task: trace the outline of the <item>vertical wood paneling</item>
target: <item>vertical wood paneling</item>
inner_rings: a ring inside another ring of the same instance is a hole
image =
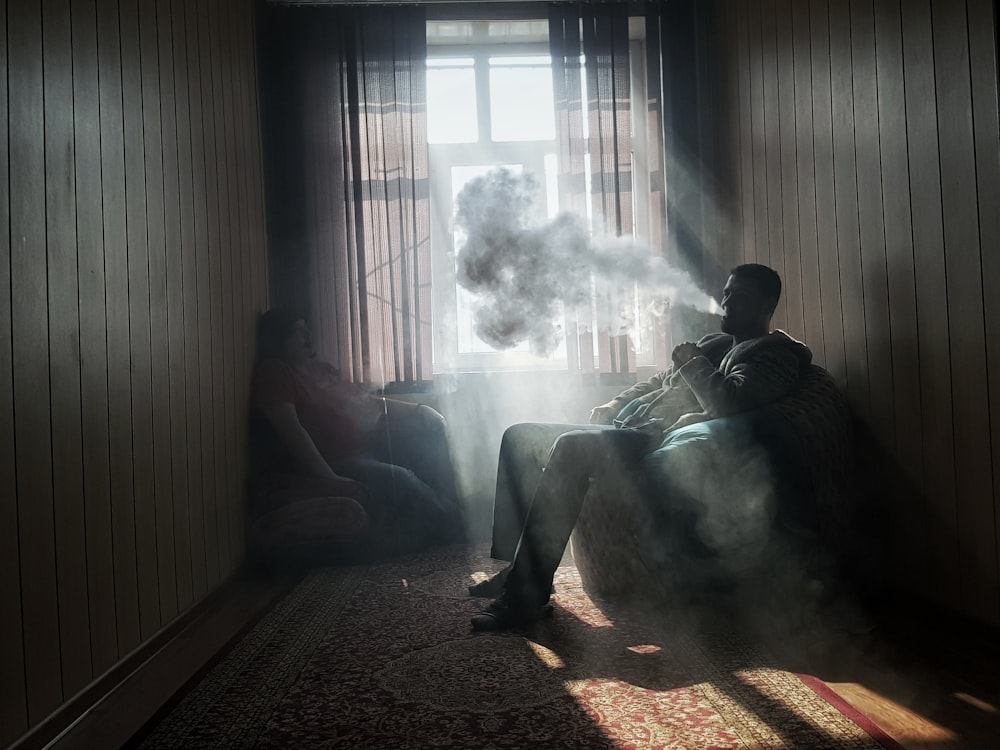
[[[753,256],[748,260],[768,264],[769,260],[768,168],[767,164],[761,28],[761,0],[751,0],[747,4],[748,21],[749,83],[753,190],[755,222],[755,235]]]
[[[239,40],[242,31],[238,26],[224,23],[223,27],[228,38],[226,47],[227,145],[229,164],[230,216],[232,228],[231,274],[233,290],[231,323],[233,327],[234,357],[233,364],[234,376],[234,477],[239,477],[233,486],[234,500],[230,506],[230,570],[239,566],[243,548],[244,508],[240,500],[246,491],[241,480],[247,475],[248,439],[247,430],[249,405],[248,392],[249,380],[239,375],[252,372],[252,361],[248,358],[249,344],[255,337],[255,316],[252,312],[245,270],[247,266],[244,250],[248,244],[247,219],[244,202],[246,175],[240,152],[244,135],[243,124],[237,114],[245,107],[242,100],[243,72],[239,51]],[[234,18],[237,12],[236,3],[231,1],[225,9],[224,18]]]
[[[739,54],[736,44],[719,49],[712,68],[725,84],[708,104],[715,109],[720,126],[716,126],[714,148],[719,155],[716,182],[720,190],[716,208],[717,219],[721,224],[717,245],[718,263],[721,271],[725,271],[742,262],[742,185],[739,119]],[[713,50],[711,39],[720,37],[735,40],[737,26],[736,14],[726,9],[709,16],[712,26],[707,34],[709,50]],[[734,142],[727,137],[732,132],[736,137]]]
[[[164,159],[160,96],[160,74],[156,4],[142,1],[138,6],[139,46],[146,205],[146,244],[149,299],[151,418],[153,485],[150,498],[155,529],[155,556],[158,591],[158,624],[172,620],[177,613],[172,498],[172,485],[170,431],[169,378],[165,228]]]
[[[79,280],[81,419],[84,477],[83,495],[86,535],[86,567],[91,647],[92,672],[96,676],[107,670],[117,659],[117,627],[115,613],[114,568],[112,552],[111,489],[109,457],[107,325],[105,315],[105,268],[102,205],[100,109],[98,72],[96,10],[94,3],[74,2],[72,7],[75,186]]]
[[[111,3],[97,3],[102,193],[105,272],[105,302],[107,333],[108,412],[111,485],[112,543],[114,566],[114,585],[118,657],[124,656],[139,643],[139,613],[132,475],[131,358],[129,346],[129,327],[128,268],[125,209],[124,124],[118,7]]]
[[[192,340],[197,343],[196,352],[187,356],[196,372],[196,379],[189,371],[187,381],[189,388],[196,383],[197,393],[187,393],[190,406],[188,415],[189,445],[189,472],[192,487],[189,491],[189,509],[192,532],[192,574],[195,598],[201,598],[209,588],[208,575],[209,540],[207,532],[209,500],[213,494],[210,454],[212,445],[211,420],[210,312],[208,306],[209,283],[207,267],[207,233],[204,130],[202,120],[202,96],[197,16],[198,6],[196,0],[184,0],[186,30],[188,97],[190,123],[192,188],[191,201],[193,240],[191,244],[190,275],[185,277],[185,284],[190,286],[194,304],[187,307],[186,312],[192,314]]]
[[[919,580],[929,563],[927,556],[908,554],[904,551],[920,549],[926,541],[926,511],[921,490],[924,484],[922,446],[923,423],[920,399],[920,378],[915,287],[915,277],[906,129],[906,104],[899,0],[875,0],[876,61],[878,88],[878,113],[880,133],[881,182],[886,254],[892,376],[891,399],[882,390],[878,397],[892,405],[895,430],[893,437],[898,459],[898,475],[906,480],[892,506],[898,554],[894,556],[894,563],[908,577]]]
[[[166,351],[169,412],[167,416],[168,428],[170,487],[169,503],[173,550],[174,610],[182,613],[192,601],[190,534],[187,499],[187,456],[184,436],[186,429],[184,296],[182,262],[181,190],[182,128],[178,126],[178,100],[175,81],[175,39],[183,39],[183,24],[175,37],[172,4],[169,0],[160,0],[156,7],[157,42],[160,100],[160,122],[162,150],[165,263],[164,278],[166,294]],[[189,183],[184,193],[190,194]]]
[[[0,672],[5,676],[0,682],[0,744],[7,745],[28,727],[28,719],[24,664],[21,595],[21,578],[16,497],[17,493],[12,356],[12,327],[10,203],[9,194],[0,201],[0,498],[7,498],[0,501],[0,599],[3,603],[5,615],[0,618]],[[0,55],[0,180],[9,180],[8,127],[8,54],[6,14],[0,14],[0,38],[5,42]]]
[[[143,102],[138,0],[123,0],[119,4],[120,17],[122,68],[122,90],[124,106],[124,146],[125,192],[129,315],[129,342],[131,361],[132,406],[131,411],[133,442],[132,452],[136,558],[138,579],[140,634],[142,641],[155,632],[160,624],[153,447],[151,331],[150,326],[149,227],[146,199],[146,135],[143,129]],[[155,145],[156,137],[150,133],[150,146]]]
[[[784,166],[782,162],[780,122],[780,103],[778,93],[778,70],[776,42],[775,0],[763,0],[761,4],[761,72],[762,76],[764,144],[766,175],[767,233],[767,252],[762,261],[772,267],[784,280],[785,276],[784,259],[785,253],[783,232],[782,177]],[[774,317],[774,324],[782,329],[787,327],[786,301],[783,297]]]
[[[739,105],[738,110],[740,149],[740,203],[742,223],[742,253],[741,262],[749,262],[756,254],[755,248],[756,238],[754,192],[754,176],[752,114],[750,87],[750,50],[748,30],[749,25],[747,3],[738,3],[732,10],[737,19],[737,60],[736,73],[739,83]]]
[[[834,178],[833,116],[832,109],[829,9],[827,0],[811,0],[810,5],[810,20],[812,77],[813,149],[821,309],[824,335],[824,359],[821,363],[841,382],[846,382],[847,363],[845,350]]]
[[[816,186],[813,144],[812,68],[810,3],[793,2],[791,6],[793,43],[792,60],[794,83],[795,142],[798,232],[802,302],[803,328],[805,339],[818,361],[826,361],[818,251]]]
[[[199,273],[204,275],[203,304],[208,329],[204,332],[206,349],[202,357],[202,372],[210,374],[210,378],[202,380],[206,416],[203,421],[203,453],[208,468],[225,465],[224,439],[224,413],[221,324],[221,296],[219,244],[218,158],[214,117],[214,92],[212,76],[211,31],[208,4],[198,2],[196,6],[201,80],[201,114],[204,150],[204,198],[207,217],[205,224],[206,238],[203,248],[204,263]],[[218,505],[224,498],[224,475],[211,469],[207,474],[205,492],[205,521],[208,587],[213,589],[220,580],[221,538]],[[205,443],[206,434],[211,437]]]
[[[29,722],[36,723],[58,706],[62,698],[62,686],[54,529],[49,388],[48,315],[48,284],[46,263],[45,176],[44,109],[41,3],[22,0],[8,6],[8,100],[10,128],[9,174],[12,312],[12,352],[17,495],[31,502],[18,502],[17,522],[21,567],[24,651]]]
[[[909,149],[910,193],[912,207],[918,330],[920,358],[921,408],[927,428],[924,432],[925,490],[928,501],[928,552],[939,564],[930,566],[928,581],[930,589],[951,605],[959,607],[960,577],[957,560],[958,549],[953,445],[954,439],[951,404],[952,392],[949,357],[949,331],[943,247],[944,239],[942,214],[937,101],[931,52],[933,48],[930,3],[924,0],[902,3],[904,78],[906,90],[906,120]]]
[[[837,227],[837,242],[844,331],[844,343],[847,360],[847,390],[854,407],[865,417],[870,413],[870,396],[868,386],[868,361],[865,331],[858,204],[851,32],[849,6],[835,3],[829,15],[829,23],[833,141],[834,202]]]
[[[54,511],[60,642],[63,695],[72,695],[91,680],[90,632],[87,592],[84,508],[80,492],[83,481],[81,424],[80,345],[75,189],[74,122],[72,112],[60,105],[73,99],[72,46],[70,8],[66,0],[44,0],[43,11],[45,202],[48,296],[50,397],[52,425],[59,425],[52,433],[52,486]]]
[[[892,438],[894,430],[891,399],[881,396],[892,392],[892,357],[886,355],[892,348],[889,326],[888,288],[885,248],[885,224],[883,212],[877,77],[875,53],[874,14],[872,0],[850,0],[851,62],[853,85],[856,179],[862,296],[864,315],[863,344],[866,354],[864,365],[868,374],[871,422],[877,433]]]
[[[782,263],[783,294],[786,330],[799,339],[805,336],[802,289],[801,250],[799,239],[798,170],[796,147],[796,122],[795,71],[793,61],[792,0],[777,0],[775,7],[775,66],[777,73],[777,105],[774,110],[778,123],[778,147],[781,167],[779,188],[781,209]]]
[[[979,218],[980,250],[984,296],[984,312],[986,336],[992,458],[992,473],[994,505],[994,543],[997,571],[1000,576],[1000,509],[996,509],[1000,472],[1000,299],[991,291],[1000,288],[1000,214],[996,209],[996,196],[1000,195],[1000,114],[998,110],[998,64],[996,3],[985,0],[968,0],[970,50]],[[1000,590],[995,599],[1000,600]]]
[[[184,0],[18,0],[0,12],[0,179],[6,181],[0,207],[0,509],[0,745],[14,741],[203,596],[241,563],[243,549],[245,413],[253,345],[253,315],[266,301],[265,251],[252,5],[231,1],[207,10]],[[212,501],[208,515],[203,506],[206,488]]]
[[[993,205],[1000,190],[1000,136],[995,5],[987,0],[813,0],[809,3],[763,0],[761,16],[755,4],[721,3],[735,14],[735,27],[722,25],[725,45],[745,56],[748,72],[734,69],[720,87],[735,104],[750,103],[743,116],[752,124],[750,141],[738,123],[730,123],[728,136],[754,174],[732,177],[744,200],[738,220],[762,261],[769,246],[771,266],[783,266],[786,280],[797,262],[801,281],[802,325],[818,359],[844,383],[864,431],[867,465],[881,475],[866,478],[868,500],[889,524],[885,558],[896,581],[988,623],[1000,624],[1000,479],[1000,305],[989,292],[1000,279],[1000,214]],[[781,226],[775,225],[775,179],[780,190]],[[772,96],[771,50],[776,68],[777,96]],[[768,14],[774,2],[773,44]],[[787,240],[798,233],[798,248]],[[767,131],[761,144],[759,124]]]
[[[234,179],[230,145],[232,140],[231,123],[228,113],[231,94],[231,82],[227,76],[228,32],[220,18],[220,11],[226,6],[214,2],[210,7],[211,39],[213,53],[213,102],[218,151],[220,218],[220,257],[222,360],[225,439],[223,443],[225,465],[230,476],[237,472],[236,381],[234,374],[235,346],[233,320],[233,190],[231,186]],[[232,538],[233,524],[232,511],[237,488],[229,481],[226,486],[226,502],[220,506],[220,573],[224,578],[232,568]]]
[[[999,622],[996,537],[993,492],[988,403],[983,284],[979,248],[978,202],[969,198],[977,193],[977,185],[967,18],[964,3],[954,3],[946,7],[937,2],[931,7],[934,36],[934,63],[937,98],[948,317],[951,376],[956,386],[952,393],[959,560],[963,608],[982,619]],[[997,246],[987,247],[987,252],[998,252]]]

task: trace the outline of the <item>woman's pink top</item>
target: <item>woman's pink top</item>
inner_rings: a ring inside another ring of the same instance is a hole
[[[327,362],[313,361],[300,366],[294,366],[279,358],[261,360],[256,365],[253,388],[255,405],[260,409],[274,403],[290,403],[294,406],[300,422],[312,439],[320,453],[331,467],[368,451],[371,445],[371,435],[381,411],[379,402],[357,385],[340,379],[338,371]]]

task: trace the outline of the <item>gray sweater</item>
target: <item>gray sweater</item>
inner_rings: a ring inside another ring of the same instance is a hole
[[[705,354],[692,359],[679,368],[672,367],[622,392],[612,403],[619,409],[638,398],[641,404],[629,417],[615,424],[665,433],[685,425],[738,413],[763,406],[778,400],[792,392],[799,382],[803,369],[811,360],[811,352],[805,345],[782,331],[776,330],[766,335],[734,345],[729,334],[711,334],[696,342]]]

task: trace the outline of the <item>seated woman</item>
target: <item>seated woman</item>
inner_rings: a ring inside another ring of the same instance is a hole
[[[253,385],[253,407],[257,431],[257,470],[262,473],[263,494],[279,504],[295,497],[297,513],[285,513],[302,536],[355,541],[354,550],[367,556],[410,551],[436,544],[457,542],[464,538],[462,507],[458,499],[443,416],[428,406],[376,397],[356,384],[343,380],[334,366],[316,359],[309,331],[302,317],[286,309],[273,309],[258,320],[258,352]],[[331,544],[331,559],[336,559],[349,544]],[[269,511],[267,498],[258,503],[258,516]]]

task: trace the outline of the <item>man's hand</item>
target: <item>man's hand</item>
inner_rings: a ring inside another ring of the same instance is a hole
[[[591,424],[602,424],[606,425],[611,424],[618,411],[617,407],[611,403],[607,403],[593,408],[591,411],[589,420]]]
[[[672,360],[677,367],[681,367],[692,359],[698,356],[704,356],[704,352],[694,343],[690,342],[683,342],[674,348],[672,354]]]

